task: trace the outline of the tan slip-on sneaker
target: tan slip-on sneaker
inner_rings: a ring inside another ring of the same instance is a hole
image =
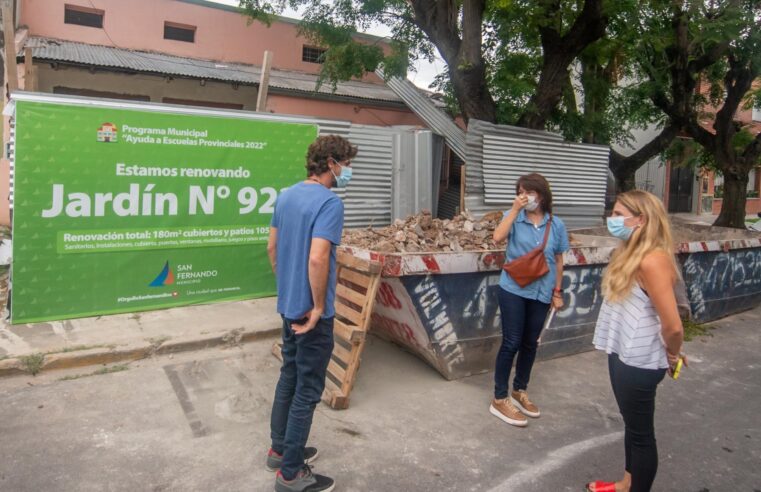
[[[530,400],[525,390],[520,390],[518,391],[512,391],[510,397],[511,402],[524,414],[530,417],[537,418],[540,416],[540,412],[537,406],[532,402]]]
[[[525,427],[528,423],[527,419],[511,402],[509,398],[499,400],[493,399],[490,408],[490,413],[505,422],[514,426]]]

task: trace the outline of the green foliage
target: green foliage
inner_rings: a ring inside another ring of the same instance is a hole
[[[412,20],[413,16],[408,3],[402,0],[336,0],[332,1],[310,0],[280,0],[273,2],[263,2],[259,0],[240,0],[240,6],[251,20],[259,21],[269,25],[275,14],[279,14],[287,7],[303,11],[303,18],[299,28],[301,34],[313,43],[326,49],[321,68],[318,86],[328,82],[334,89],[339,81],[362,77],[365,73],[374,71],[381,66],[387,76],[405,76],[412,62],[420,58],[433,60],[433,47],[425,35]],[[378,39],[358,34],[374,25],[388,26],[393,31],[389,41],[390,49],[385,52]]]
[[[692,139],[678,138],[673,141],[671,145],[663,154],[663,158],[670,161],[674,167],[681,167],[697,169],[704,168],[714,171],[718,171],[715,160],[712,155],[708,152],[699,144]]]
[[[34,376],[40,372],[44,363],[45,355],[40,353],[30,354],[30,355],[18,357],[20,362],[25,371]]]
[[[679,167],[686,167],[695,169],[704,168],[715,172],[721,174],[723,169],[717,162],[715,156],[707,149],[692,139],[679,138],[674,140],[670,147],[664,152],[663,157],[671,161],[674,166]],[[734,150],[739,153],[752,143],[755,137],[747,128],[741,128],[734,135],[732,140]],[[759,158],[756,164],[761,164],[761,158]]]
[[[80,379],[85,377],[108,374],[125,371],[129,369],[129,366],[122,364],[118,364],[104,367],[90,373],[82,374],[75,374],[62,377],[57,380],[61,381],[67,381]]]
[[[761,30],[756,22],[761,16],[760,3],[756,0],[684,0],[603,0],[602,5],[608,23],[604,37],[588,45],[571,65],[563,89],[563,97],[547,121],[547,129],[559,132],[571,140],[632,147],[637,130],[677,124],[686,129],[690,120],[711,118],[727,97],[724,88],[732,61],[761,71]],[[240,4],[252,19],[267,23],[287,6],[305,13],[300,31],[315,44],[326,47],[319,83],[336,83],[382,67],[387,75],[405,75],[413,60],[433,58],[435,48],[418,23],[412,0],[241,0]],[[582,0],[539,2],[528,0],[491,0],[487,2],[482,25],[482,55],[486,62],[486,84],[496,105],[497,123],[514,124],[534,108],[528,107],[539,89],[538,83],[545,63],[543,42],[569,33],[586,5]],[[664,154],[682,165],[720,169],[714,155],[694,143],[678,140]],[[444,93],[446,105],[454,114],[459,112],[450,76],[474,61],[460,58],[430,86]],[[376,24],[391,28],[390,49],[383,50],[378,42],[356,34]],[[752,137],[742,129],[731,137],[737,153],[746,148]],[[748,92],[742,104],[761,108],[761,88]],[[462,0],[442,0],[462,23]],[[676,57],[682,40],[686,40],[687,51],[682,58]],[[709,63],[702,64],[705,57],[718,51],[723,54]],[[699,81],[705,90],[681,89]]]
[[[709,324],[700,324],[688,319],[683,319],[682,321],[684,332],[684,341],[692,341],[694,338],[707,336],[708,337],[712,337],[713,333],[710,332],[716,328]]]

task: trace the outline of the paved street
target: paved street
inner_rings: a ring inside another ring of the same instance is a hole
[[[262,340],[239,348],[215,349],[159,357],[129,364],[120,372],[76,378],[93,371],[93,367],[0,379],[0,491],[271,491],[274,477],[261,466],[268,443],[268,416],[279,364],[269,353],[271,342]],[[486,374],[448,383],[425,364],[394,346],[370,337],[349,411],[334,411],[321,405],[315,416],[311,443],[322,451],[314,469],[336,477],[339,491],[579,491],[587,480],[617,478],[623,467],[622,423],[609,388],[604,355],[594,352],[537,363],[531,386],[532,397],[541,405],[543,416],[524,429],[509,427],[488,414],[492,377]],[[713,335],[687,344],[692,363],[677,383],[668,379],[660,386],[656,415],[661,463],[654,490],[686,492],[761,491],[761,417],[761,365],[758,360],[761,335],[761,308],[714,323]]]

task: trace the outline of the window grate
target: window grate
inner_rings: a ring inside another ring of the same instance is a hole
[[[308,46],[303,46],[302,55],[302,61],[312,63],[323,63],[325,54],[327,50],[320,48]]]

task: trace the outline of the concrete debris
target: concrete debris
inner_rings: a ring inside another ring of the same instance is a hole
[[[497,244],[492,239],[492,235],[502,216],[502,212],[494,212],[487,214],[479,220],[466,211],[450,220],[433,218],[430,211],[425,210],[420,214],[408,217],[404,220],[398,219],[388,227],[378,228],[369,227],[365,229],[345,230],[342,242],[343,245],[387,253],[422,252],[459,252],[463,251],[504,249],[504,242]]]
[[[686,243],[700,241],[725,241],[739,239],[758,239],[761,235],[757,232],[753,231],[689,223],[677,220],[672,216],[672,233],[675,244]],[[600,236],[605,236],[609,235],[605,226],[573,231],[579,234],[586,234]]]

